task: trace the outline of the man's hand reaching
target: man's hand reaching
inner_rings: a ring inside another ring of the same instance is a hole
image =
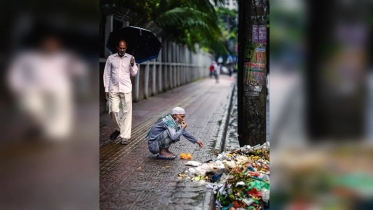
[[[196,143],[198,144],[201,149],[203,146],[203,141],[202,143],[199,139]]]

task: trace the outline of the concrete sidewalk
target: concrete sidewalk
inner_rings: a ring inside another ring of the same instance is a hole
[[[188,180],[180,180],[177,175],[186,170],[185,161],[178,157],[174,160],[163,160],[155,159],[148,150],[145,136],[152,124],[161,116],[170,112],[173,107],[178,106],[185,108],[186,112],[187,131],[205,143],[205,148],[199,148],[197,144],[192,144],[184,138],[179,142],[171,146],[170,150],[177,154],[188,152],[193,154],[193,160],[204,162],[212,158],[214,150],[224,128],[225,124],[224,120],[228,112],[231,94],[235,84],[227,75],[221,75],[219,84],[216,84],[214,79],[207,78],[174,89],[167,92],[133,104],[133,123],[131,144],[124,146],[118,141],[109,141],[109,136],[114,130],[107,114],[101,116],[100,125],[100,209],[208,209],[213,207],[213,196],[206,189],[204,185]]]

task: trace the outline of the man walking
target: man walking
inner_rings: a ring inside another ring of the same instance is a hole
[[[170,114],[162,117],[154,124],[150,130],[147,135],[148,145],[149,151],[154,154],[159,153],[158,158],[165,159],[175,159],[176,155],[169,150],[170,145],[175,142],[180,141],[180,137],[183,136],[188,140],[193,143],[197,143],[202,149],[203,143],[199,140],[198,140],[193,136],[189,134],[186,130],[187,125],[184,120],[185,116],[185,110],[180,107],[175,107]]]
[[[219,77],[221,68],[221,64],[217,64],[215,61],[214,66],[214,74],[216,82],[217,83],[219,83]]]
[[[117,130],[112,133],[109,137],[113,140],[117,138],[119,134],[121,139],[121,144],[127,145],[131,137],[132,113],[132,84],[130,79],[130,75],[136,76],[138,70],[133,56],[125,52],[127,48],[127,44],[125,40],[120,40],[117,47],[118,53],[111,55],[107,59],[103,76],[103,81],[105,89],[105,96],[109,101],[109,113]],[[119,118],[120,104],[122,105],[121,108],[124,114],[123,118]]]
[[[74,91],[73,79],[83,78],[86,74],[86,66],[84,62],[75,55],[63,50],[63,42],[61,37],[55,33],[48,30],[41,32],[36,48],[29,51],[22,52],[10,63],[7,81],[11,92],[15,98],[20,112],[25,118],[30,120],[30,124],[26,123],[23,125],[32,125],[31,130],[25,134],[26,139],[35,138],[37,139],[42,138],[46,140],[59,141],[64,141],[70,139],[74,126],[74,106],[77,106],[74,102]],[[19,126],[22,132],[23,124]]]

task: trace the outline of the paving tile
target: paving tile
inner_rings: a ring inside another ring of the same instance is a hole
[[[219,124],[229,104],[228,96],[232,93],[233,82],[222,76],[219,84],[215,84],[215,80],[209,78],[195,82],[133,104],[133,129],[132,142],[128,145],[124,146],[114,141],[107,141],[113,127],[107,116],[102,116],[101,122],[100,143],[100,209],[110,208],[117,209],[200,209],[203,204],[206,191],[205,186],[189,180],[178,180],[178,174],[190,168],[184,164],[188,161],[178,157],[174,160],[156,160],[148,150],[145,136],[150,127],[161,113],[167,113],[175,106],[182,106],[186,111],[187,131],[205,143],[205,148],[199,148],[197,144],[192,144],[182,136],[181,141],[171,146],[170,150],[178,154],[186,152],[192,153],[194,160],[203,162],[213,158],[212,149],[220,128]]]

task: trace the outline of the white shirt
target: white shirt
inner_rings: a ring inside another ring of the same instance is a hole
[[[220,70],[221,66],[215,63],[214,66],[215,73],[218,75],[220,75]]]
[[[28,51],[30,52],[25,52],[17,57],[10,66],[10,69],[8,81],[12,90],[18,93],[36,91],[36,92],[49,91],[59,92],[64,91],[70,91],[72,87],[72,78],[75,76],[83,76],[85,72],[86,68],[85,64],[68,52],[44,53],[37,51]]]
[[[126,53],[122,58],[116,53],[111,55],[107,59],[104,71],[103,77],[103,81],[105,89],[105,92],[117,92],[128,93],[132,92],[132,85],[130,75],[136,76],[138,68],[135,62],[132,68],[130,62],[132,55]]]

